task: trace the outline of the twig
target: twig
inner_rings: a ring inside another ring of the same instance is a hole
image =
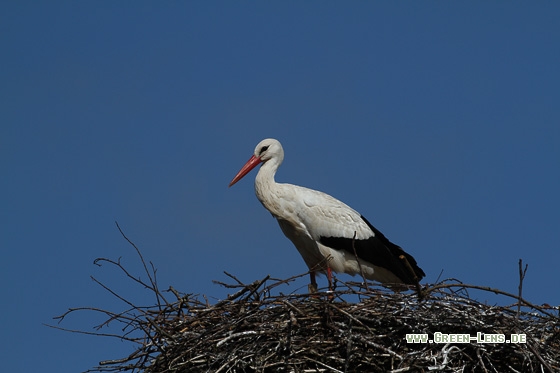
[[[136,307],[134,304],[118,294],[107,286],[105,285],[94,277],[92,276],[89,277],[93,280],[93,281],[116,297],[127,304],[131,307],[135,308]]]
[[[343,372],[333,367],[321,362],[310,357],[307,357],[306,359],[317,364],[326,368],[333,372],[339,373],[343,373]]]
[[[124,337],[123,335],[119,334],[108,333],[90,332],[81,330],[65,328],[53,325],[47,324],[42,324],[45,326],[55,329],[67,332],[75,333],[79,334],[95,336],[116,338],[121,340],[125,340],[139,344],[141,344],[141,339],[131,338]]]
[[[530,349],[534,356],[536,356],[538,360],[539,360],[550,373],[554,373],[554,371],[552,367],[543,359],[540,353],[536,350],[532,344],[532,342],[528,342],[527,344],[529,349]]]
[[[254,331],[243,331],[245,332],[241,332],[233,334],[216,343],[216,347],[220,347],[223,344],[234,338],[241,337],[239,336],[255,335],[259,334],[258,332]]]
[[[256,289],[262,285],[269,277],[270,276],[266,276],[264,279],[256,281],[251,284],[243,286],[245,287],[241,289],[232,295],[228,296],[227,299],[221,301],[216,304],[215,307],[220,307],[225,304],[233,301],[238,298],[242,295],[249,291],[252,291]]]
[[[437,284],[431,287],[424,290],[424,294],[428,295],[435,290],[439,290],[447,288],[467,288],[491,292],[495,294],[503,295],[518,300],[526,306],[535,309],[544,314],[550,317],[560,320],[560,316],[554,315],[547,311],[542,307],[534,304],[524,299],[519,299],[519,296],[498,289],[485,286],[474,285],[464,284],[447,284],[443,283],[441,284]]]
[[[154,292],[158,301],[158,305],[160,305],[160,299],[162,299],[167,305],[168,303],[164,296],[159,292],[155,278],[155,271],[153,278],[148,268],[141,252],[137,246],[125,235],[117,221],[115,221],[116,226],[121,234],[125,239],[136,251],[139,257],[144,268],[144,270],[149,279],[151,284],[151,288]],[[153,268],[153,263],[151,267]]]
[[[519,259],[518,265],[519,269],[519,278],[518,293],[517,314],[517,319],[519,320],[520,311],[521,309],[522,293],[523,281],[525,277],[528,268],[528,264],[526,264],[524,269],[523,270],[522,263],[522,259]]]

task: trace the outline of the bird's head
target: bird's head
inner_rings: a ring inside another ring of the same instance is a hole
[[[279,141],[275,139],[268,138],[261,141],[256,147],[253,155],[242,168],[229,184],[230,187],[241,179],[260,163],[264,163],[271,161],[277,163],[277,166],[282,163],[284,156],[283,148]]]
[[[260,142],[255,148],[254,152],[254,156],[260,159],[260,161],[264,163],[273,158],[275,158],[281,162],[283,159],[284,154],[282,146],[278,140],[269,138],[270,139],[265,139]]]

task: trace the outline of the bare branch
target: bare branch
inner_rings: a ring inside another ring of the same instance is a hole
[[[518,296],[518,300],[517,317],[519,318],[521,307],[522,297],[522,293],[523,281],[525,277],[528,268],[528,264],[526,264],[524,269],[523,271],[522,263],[522,259],[519,259],[518,265],[519,269],[519,275]]]

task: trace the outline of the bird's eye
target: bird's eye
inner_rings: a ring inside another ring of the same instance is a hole
[[[264,146],[260,149],[260,153],[258,154],[261,154],[266,151],[269,147],[270,146]]]

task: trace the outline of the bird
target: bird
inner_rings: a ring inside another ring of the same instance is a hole
[[[333,272],[354,275],[360,274],[366,279],[376,281],[384,285],[398,289],[415,285],[419,290],[419,281],[426,275],[414,258],[400,247],[390,241],[363,216],[358,212],[344,203],[325,193],[300,186],[275,182],[275,175],[284,158],[284,152],[281,143],[277,139],[267,138],[258,143],[251,157],[230,182],[229,187],[233,186],[259,164],[262,164],[255,178],[255,192],[258,199],[277,221],[284,235],[290,239],[299,252],[310,271],[310,292],[317,292],[316,273],[327,275],[330,291]]]

